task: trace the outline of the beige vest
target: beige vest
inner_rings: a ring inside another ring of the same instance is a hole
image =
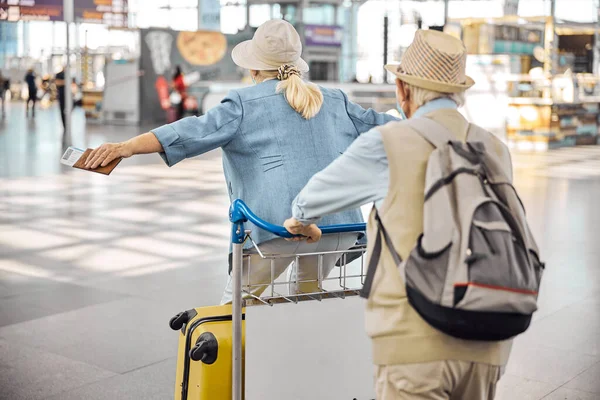
[[[445,360],[456,360],[497,365],[506,365],[513,341],[493,342],[466,341],[448,336],[428,325],[408,303],[404,283],[399,274],[389,251],[384,242],[380,261],[367,305],[366,316],[366,331],[372,339],[375,365],[387,365],[417,363]],[[397,250],[403,259],[407,258],[423,229],[424,186],[427,161],[433,147],[423,139],[404,122],[393,122],[377,129],[381,132],[389,164],[390,182],[388,193],[379,210],[379,214]],[[426,116],[448,127],[458,140],[465,140],[469,123],[458,111],[450,109],[432,111]],[[496,152],[507,169],[511,171],[510,156],[507,147],[490,133],[490,141],[485,146],[490,151]],[[372,211],[368,224],[368,236],[373,239],[376,235],[376,225]],[[375,240],[369,240],[369,247],[374,244]]]

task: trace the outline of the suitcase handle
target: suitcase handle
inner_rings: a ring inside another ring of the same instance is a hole
[[[238,224],[242,224],[249,221],[261,229],[283,238],[291,238],[295,236],[290,233],[282,226],[275,225],[261,219],[253,213],[241,199],[237,199],[232,202],[229,214],[230,220],[234,225]],[[341,224],[335,225],[319,226],[323,234],[354,232],[364,232],[366,229],[366,223],[358,223],[356,224]]]

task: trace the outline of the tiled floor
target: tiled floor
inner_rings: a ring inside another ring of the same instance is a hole
[[[177,338],[166,324],[177,311],[218,302],[225,279],[228,230],[227,217],[228,200],[223,186],[219,152],[214,152],[168,169],[155,154],[124,161],[110,177],[64,168],[58,162],[62,149],[61,132],[57,110],[40,110],[37,121],[27,121],[19,104],[11,106],[7,119],[0,122],[0,400],[172,399]],[[547,264],[540,300],[540,309],[530,330],[516,340],[511,360],[502,379],[497,398],[505,400],[521,399],[582,400],[600,399],[600,250],[595,232],[600,232],[600,214],[597,200],[600,196],[600,147],[558,150],[547,154],[515,155],[516,181]],[[79,110],[74,114],[74,145],[90,148],[106,140],[122,140],[144,130],[139,127],[120,127],[85,124]]]

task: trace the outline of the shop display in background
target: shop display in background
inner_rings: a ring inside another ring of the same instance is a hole
[[[82,91],[82,107],[84,111],[86,118],[86,122],[101,122],[102,112],[103,90],[95,89],[90,89],[84,88]]]
[[[145,72],[140,81],[141,87],[140,107],[142,121],[162,122],[166,117],[166,113],[171,107],[169,99],[169,85],[176,66],[180,66],[186,81],[189,86],[187,91],[189,95],[186,104],[186,108],[193,107],[197,109],[203,96],[209,92],[206,83],[216,81],[241,81],[245,73],[237,67],[231,59],[231,52],[234,46],[243,41],[251,38],[252,32],[243,32],[236,35],[224,35],[219,32],[209,31],[182,32],[165,29],[142,29],[141,34],[141,52],[139,69]]]
[[[462,29],[458,28],[458,37],[461,37],[469,54],[492,54],[493,50],[493,33],[494,31],[493,26],[486,24],[477,24],[465,24]],[[457,32],[449,27],[448,26],[447,30]]]
[[[536,30],[511,26],[496,26],[494,32],[494,48],[493,52],[497,54],[522,54],[533,55],[535,48],[543,44],[543,33],[542,29]]]
[[[471,22],[467,21],[453,22],[444,30],[455,36],[461,36],[469,54],[521,54],[532,55],[536,46],[543,45],[543,27],[537,28],[529,26],[520,26],[516,24],[507,22],[488,23],[475,20]]]
[[[520,104],[510,104],[507,122],[507,134],[509,147],[524,151],[545,151],[549,149],[579,145],[598,145],[598,113],[600,109],[598,103],[564,103],[562,104],[543,105],[537,104],[528,105]]]
[[[342,45],[344,32],[343,27],[334,25],[325,25],[307,24],[299,28],[300,35],[304,37],[303,57],[310,67],[308,78],[313,81],[337,81],[339,77],[340,60],[342,56]]]
[[[558,125],[561,134],[565,137],[574,137],[576,145],[585,144],[597,144],[598,130],[598,121],[599,103],[575,103],[571,104],[567,103],[555,104],[552,109],[552,124]]]
[[[35,20],[42,21],[64,21],[63,0],[13,0],[11,1],[0,1],[0,21],[20,21],[18,20],[29,21]]]
[[[595,24],[578,24],[562,22],[552,25],[548,17],[519,18],[513,15],[501,18],[455,20],[446,25],[445,31],[463,39],[469,53],[470,76],[475,76],[476,85],[470,97],[480,96],[475,106],[469,106],[469,112],[476,110],[471,119],[477,122],[477,116],[484,116],[486,129],[491,119],[490,107],[505,121],[506,141],[510,147],[522,150],[535,150],[542,151],[557,147],[598,143],[600,100],[600,77],[591,75],[593,64],[593,32],[597,28]],[[545,35],[545,30],[558,36],[555,58]],[[553,68],[549,68],[550,59],[556,59]]]
[[[600,102],[600,77],[590,74],[578,74],[576,77],[576,92],[580,99],[586,99],[590,101],[594,100],[595,101]]]
[[[12,0],[12,1],[0,1],[0,20],[15,21],[21,20],[26,21],[36,20],[43,21],[64,21],[64,17],[63,0]],[[73,0],[75,21],[77,22],[96,23],[101,23],[111,26],[128,27],[128,18],[127,14],[128,10],[127,0]]]
[[[96,23],[100,23],[116,27],[128,27],[128,0],[74,0],[74,14],[76,22]]]
[[[304,25],[305,46],[324,46],[341,47],[343,36],[343,28],[339,26],[311,25]]]
[[[520,150],[543,151],[554,148],[569,146],[598,144],[600,131],[600,78],[589,74],[572,75],[568,74],[556,76],[551,79],[542,79],[525,82],[522,78],[517,86],[527,90],[518,91],[518,97],[514,97],[509,100],[509,109],[507,119],[507,136],[509,146]],[[543,97],[549,90],[551,96]],[[525,97],[528,93],[531,97]]]
[[[562,73],[569,69],[574,73],[593,73],[593,52],[594,38],[593,34],[586,34],[569,29],[558,29],[558,42],[559,60],[558,73]]]

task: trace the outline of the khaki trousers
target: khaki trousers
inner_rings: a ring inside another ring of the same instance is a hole
[[[460,361],[437,361],[425,363],[384,366],[378,366],[376,370],[376,388],[377,400],[494,400],[496,385],[502,374],[503,367]]]

